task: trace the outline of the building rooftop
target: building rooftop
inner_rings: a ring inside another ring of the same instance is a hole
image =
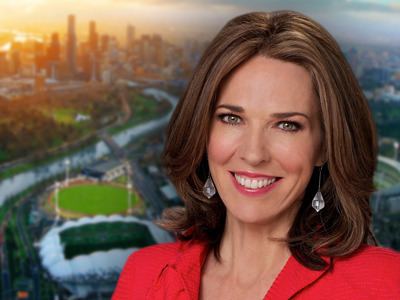
[[[106,173],[106,172],[122,165],[122,163],[121,162],[117,160],[111,159],[112,160],[103,161],[93,164],[84,168],[87,170],[89,170],[102,173]]]

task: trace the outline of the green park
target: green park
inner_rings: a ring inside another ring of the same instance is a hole
[[[89,183],[87,184],[79,184],[61,188],[58,194],[58,202],[60,211],[63,216],[68,217],[80,216],[84,215],[91,216],[100,214],[105,215],[124,213],[128,211],[130,198],[131,208],[138,204],[139,199],[133,191],[130,196],[127,188],[121,186],[110,184],[95,184]],[[51,197],[52,204],[55,206],[56,198],[56,193],[53,193]]]

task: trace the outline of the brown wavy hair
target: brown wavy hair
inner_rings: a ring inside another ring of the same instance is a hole
[[[214,112],[219,90],[224,81],[236,68],[256,55],[260,55],[300,65],[309,72],[320,105],[324,155],[326,162],[322,170],[321,190],[325,200],[325,208],[317,214],[311,206],[311,201],[317,190],[319,169],[315,168],[305,192],[301,205],[286,239],[291,252],[298,261],[309,268],[317,270],[327,266],[322,256],[334,257],[350,255],[364,243],[377,243],[370,228],[371,221],[370,196],[374,190],[373,177],[376,165],[377,145],[375,128],[367,102],[350,67],[346,61],[336,41],[322,26],[308,17],[294,11],[278,11],[274,12],[252,12],[234,18],[225,25],[208,46],[195,70],[184,94],[176,107],[169,124],[163,158],[167,172],[184,202],[184,207],[177,207],[166,210],[160,223],[164,228],[174,231],[179,239],[192,239],[205,241],[218,259],[220,243],[224,229],[226,214],[226,208],[217,194],[208,200],[201,191],[209,173],[206,150],[212,116]]]

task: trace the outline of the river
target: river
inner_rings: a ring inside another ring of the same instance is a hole
[[[61,158],[58,160],[38,167],[26,172],[20,173],[12,177],[6,179],[0,182],[0,206],[9,198],[44,180],[63,173],[66,171],[65,158]],[[132,127],[114,135],[113,138],[119,146],[124,147],[135,139],[153,130],[161,127],[168,123],[172,112],[169,112],[166,116]],[[70,168],[79,168],[85,166],[110,153],[109,149],[103,141],[99,141],[94,145],[83,148],[74,154],[68,157],[70,161]],[[170,102],[173,107],[177,104],[178,98],[158,89],[152,88],[147,88],[143,90],[143,94],[154,97],[158,100],[164,99]]]

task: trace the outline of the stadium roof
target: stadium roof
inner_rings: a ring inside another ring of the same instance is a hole
[[[154,239],[158,243],[172,241],[171,235],[157,227],[151,222],[146,220],[142,220],[132,216],[125,217],[114,215],[109,217],[103,216],[98,216],[91,218],[86,217],[75,221],[68,221],[58,227],[52,228],[41,240],[39,244],[39,254],[43,266],[45,267],[55,280],[62,282],[73,282],[80,283],[86,280],[101,279],[105,279],[117,276],[121,271],[129,255],[139,248],[119,249],[115,249],[108,251],[99,251],[86,255],[77,256],[71,259],[65,259],[63,246],[60,241],[60,233],[65,230],[71,228],[91,224],[107,222],[130,222],[142,224],[147,226]]]

